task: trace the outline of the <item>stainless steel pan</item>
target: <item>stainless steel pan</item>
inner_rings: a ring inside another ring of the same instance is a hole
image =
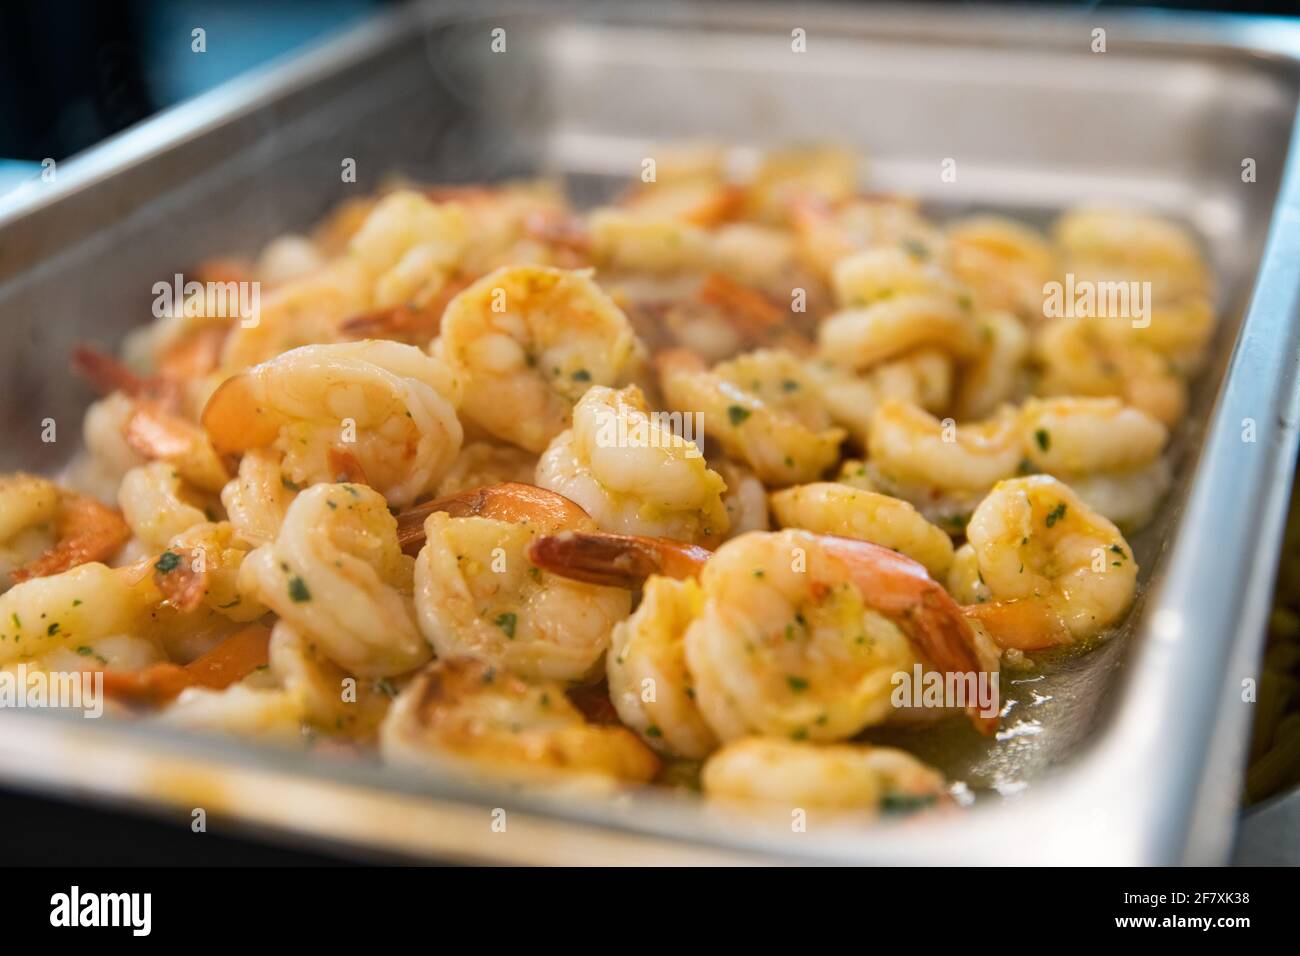
[[[1300,197],[1295,138],[1300,31],[1284,22],[1143,15],[1072,16],[944,9],[750,6],[726,3],[655,8],[580,6],[526,11],[416,7],[384,16],[293,62],[246,77],[142,125],[59,168],[57,179],[0,202],[0,317],[7,337],[0,358],[0,468],[53,469],[70,455],[89,394],[67,374],[67,353],[78,339],[111,343],[148,318],[152,284],[213,253],[252,252],[275,234],[308,226],[334,202],[397,172],[428,180],[475,181],[546,170],[566,177],[579,198],[598,199],[664,140],[711,138],[754,149],[794,140],[835,139],[861,146],[872,158],[872,184],[917,193],[940,215],[987,207],[1042,221],[1056,208],[1092,198],[1144,203],[1186,221],[1200,233],[1222,279],[1222,319],[1214,362],[1198,383],[1187,430],[1178,436],[1179,479],[1155,524],[1135,541],[1144,594],[1123,632],[1102,648],[1013,685],[1004,739],[992,748],[959,733],[907,740],[982,795],[968,812],[914,824],[787,833],[723,814],[694,800],[653,793],[609,800],[519,793],[472,781],[417,778],[372,765],[343,765],[230,740],[189,738],[154,727],[25,711],[0,712],[0,776],[10,785],[133,804],[186,818],[197,807],[228,823],[373,854],[531,862],[867,861],[878,862],[1222,862],[1229,850],[1249,713],[1240,682],[1254,675],[1296,444]],[[42,418],[58,421],[60,442],[40,442]],[[358,183],[340,182],[342,159],[357,160]],[[957,182],[941,182],[940,162],[956,159]],[[506,53],[491,52],[491,29],[506,30]],[[791,51],[793,29],[806,30],[807,53]],[[1092,52],[1095,28],[1106,30],[1106,53]],[[1244,419],[1256,422],[1257,442],[1242,442]],[[1243,160],[1254,160],[1257,181],[1242,182]],[[507,830],[492,827],[496,808],[506,810]]]

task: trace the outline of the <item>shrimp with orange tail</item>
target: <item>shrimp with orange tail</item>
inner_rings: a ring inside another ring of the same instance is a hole
[[[65,489],[46,479],[22,473],[0,476],[0,591],[9,584],[8,577],[14,583],[58,573],[88,562],[107,560],[125,544],[130,535],[130,529],[120,513],[94,499]]]
[[[944,674],[972,675],[997,669],[997,650],[920,564],[889,549],[861,541],[789,530],[775,533],[755,532],[732,539],[713,554],[673,541],[568,535],[541,539],[531,551],[533,560],[552,570],[596,581],[604,565],[605,582],[635,586],[646,573],[700,577],[702,605],[683,633],[687,669],[694,682],[692,693],[708,726],[723,741],[754,733],[824,741],[843,739],[890,718],[895,673],[911,671],[916,663]],[[995,710],[971,715],[982,731],[992,729]]]
[[[414,347],[386,341],[307,346],[286,352],[224,382],[209,399],[201,420],[219,454],[240,454],[267,447],[282,453],[281,470],[285,479],[299,486],[342,479],[371,486],[400,508],[433,489],[455,461],[464,435],[455,411],[460,387],[443,365]]]
[[[986,597],[986,603],[974,603],[964,608],[969,616],[982,624],[1001,647],[1034,650],[1092,639],[1122,620],[1135,599],[1138,567],[1131,547],[1114,524],[1087,506],[1070,487],[1050,476],[1038,475],[1000,482],[976,509],[966,530],[980,581],[988,593],[967,596],[956,584],[959,599]]]
[[[420,508],[424,541],[415,564],[415,606],[421,631],[440,656],[472,655],[529,679],[585,682],[597,675],[614,626],[630,613],[630,595],[624,588],[594,586],[549,573],[529,560],[529,547],[538,536],[568,530],[593,531],[596,526],[579,506],[557,494],[531,486],[510,483],[468,491]]]

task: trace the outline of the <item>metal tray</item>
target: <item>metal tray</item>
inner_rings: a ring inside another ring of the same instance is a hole
[[[898,825],[817,828],[795,834],[728,815],[691,798],[653,792],[606,799],[521,792],[477,781],[434,779],[142,725],[27,711],[0,712],[0,777],[7,785],[135,806],[184,819],[201,806],[214,821],[369,855],[546,863],[825,862],[1140,863],[1223,862],[1231,841],[1250,708],[1240,690],[1257,663],[1296,444],[1300,274],[1300,152],[1293,147],[1300,71],[1300,29],[1282,22],[1140,14],[1075,16],[945,9],[752,6],[726,3],[645,9],[606,5],[533,9],[418,7],[388,13],[289,63],[248,76],[145,123],[59,168],[57,178],[0,201],[0,435],[0,468],[54,469],[71,454],[88,394],[65,370],[72,343],[87,338],[110,344],[148,318],[152,284],[213,253],[252,252],[280,231],[305,228],[340,197],[373,189],[391,172],[438,181],[479,181],[546,170],[566,177],[578,197],[594,198],[635,171],[656,142],[704,137],[756,148],[790,141],[835,139],[860,146],[872,157],[872,185],[917,193],[939,214],[989,207],[1040,220],[1056,208],[1092,198],[1139,202],[1183,219],[1199,232],[1223,282],[1216,358],[1196,386],[1188,427],[1178,436],[1179,478],[1158,519],[1134,544],[1143,569],[1143,595],[1124,630],[1095,653],[1054,663],[1040,681],[1014,685],[1004,740],[991,750],[956,733],[935,758],[984,795],[967,812]],[[40,420],[57,419],[63,439],[41,443]],[[357,160],[358,183],[340,183],[342,159]],[[957,182],[940,182],[940,162],[957,159]],[[491,30],[506,29],[507,53],[491,52]],[[792,29],[806,30],[807,53],[791,52]],[[1091,52],[1094,28],[1106,29],[1107,52]],[[1257,182],[1240,179],[1245,158],[1256,160]],[[1257,442],[1242,443],[1245,418],[1257,422]],[[495,808],[507,810],[505,833],[493,826]]]

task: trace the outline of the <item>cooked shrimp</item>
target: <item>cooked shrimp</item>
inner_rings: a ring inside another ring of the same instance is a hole
[[[822,202],[799,201],[793,209],[792,214],[800,259],[817,275],[829,278],[839,261],[861,250],[889,246],[901,247],[919,261],[933,260],[941,263],[947,260],[947,242],[942,232],[920,215],[915,201],[904,197],[888,196],[873,196],[850,199],[834,208]]]
[[[412,561],[400,552],[396,524],[383,497],[369,487],[350,484],[318,484],[301,492],[290,506],[275,542],[259,547],[242,561],[238,582],[240,591],[255,596],[310,640],[315,640],[327,658],[359,677],[385,677],[409,671],[430,658],[431,650],[416,626],[412,603]]]
[[[806,296],[807,313],[811,316],[819,315],[826,306],[827,294],[820,279],[799,261],[796,238],[786,230],[750,223],[725,223],[710,234],[711,258],[714,268],[734,281],[785,304],[783,312],[789,319],[789,306],[797,289],[802,289]]]
[[[653,215],[653,210],[638,211],[604,208],[593,211],[588,220],[593,257],[597,265],[612,272],[641,272],[653,274],[669,274],[698,268],[702,262],[706,262],[709,251],[708,235],[705,230],[684,220]]]
[[[914,485],[943,492],[981,492],[1000,480],[1015,474],[1022,456],[1020,433],[1015,414],[1008,409],[985,422],[967,423],[942,422],[919,407],[891,399],[877,408],[872,420],[869,445],[870,462],[886,478],[904,485]]]
[[[1091,281],[1150,281],[1157,301],[1173,301],[1185,295],[1211,292],[1212,284],[1208,268],[1192,236],[1183,227],[1149,214],[1133,210],[1084,207],[1067,212],[1054,225],[1054,235],[1065,269]]]
[[[1148,323],[1141,324],[1126,316],[1099,318],[1093,324],[1102,339],[1115,344],[1139,346],[1154,352],[1166,360],[1177,374],[1187,377],[1198,371],[1203,363],[1207,346],[1214,331],[1216,318],[1211,301],[1206,295],[1186,296],[1174,302],[1152,304]]]
[[[398,539],[404,552],[416,557],[425,542],[424,524],[431,513],[444,512],[454,517],[480,517],[500,521],[537,525],[544,533],[589,522],[590,518],[580,506],[559,494],[527,483],[506,482],[459,491],[449,496],[421,504],[398,514]]]
[[[202,427],[168,412],[156,402],[139,400],[123,425],[123,437],[129,447],[147,460],[163,462],[172,467],[186,482],[203,491],[219,494],[230,477]]]
[[[29,579],[0,595],[0,665],[25,660],[41,660],[56,651],[64,651],[74,661],[78,655],[75,649],[87,646],[93,654],[98,640],[134,634],[149,606],[148,589],[134,585],[123,572],[92,561],[62,572]]]
[[[986,603],[992,600],[992,594],[980,575],[978,555],[973,545],[967,542],[956,549],[944,583],[951,596],[960,604],[969,605]]]
[[[442,364],[410,346],[380,340],[296,348],[223,383],[206,405],[201,419],[218,452],[227,455],[260,448],[273,448],[283,454],[282,473],[295,485],[332,481],[343,472],[350,480],[368,483],[398,507],[433,489],[458,455],[463,434],[455,409],[460,386]]]
[[[363,740],[373,740],[397,690],[388,678],[356,678],[325,655],[319,645],[282,619],[276,623],[271,633],[268,652],[269,668],[284,689],[301,702],[304,720],[327,733]]]
[[[952,301],[969,309],[969,293],[932,259],[919,257],[893,245],[863,250],[836,262],[832,274],[832,287],[837,305],[841,308],[863,309],[883,301],[905,296],[932,294]]]
[[[125,703],[156,706],[170,702],[187,689],[193,687],[223,689],[243,679],[267,664],[269,629],[259,624],[250,624],[225,638],[208,651],[184,666],[167,661],[159,661],[139,669],[104,667],[104,694]]]
[[[698,576],[711,555],[710,550],[670,539],[619,535],[605,532],[563,531],[538,537],[529,547],[528,558],[538,567],[567,578],[597,585],[637,589],[651,576],[660,575],[680,580]]]
[[[413,190],[398,190],[380,198],[349,242],[349,256],[362,264],[374,281],[372,305],[380,308],[401,303],[422,304],[437,294],[448,279],[464,250],[469,235],[464,212],[457,203],[434,203]]]
[[[834,363],[857,369],[864,369],[920,348],[937,348],[960,360],[970,360],[979,357],[983,350],[980,328],[968,309],[964,309],[955,298],[941,294],[903,294],[862,308],[852,308],[835,313],[822,322],[818,331],[818,346],[821,356]]]
[[[159,712],[154,719],[160,724],[192,732],[227,734],[243,738],[254,738],[284,746],[302,743],[303,708],[299,695],[280,689],[254,686],[240,682],[221,689],[193,686],[182,691],[171,704]]]
[[[778,224],[788,221],[797,205],[812,202],[834,205],[850,198],[858,188],[859,158],[851,151],[835,145],[814,144],[768,151],[763,157],[745,191],[745,211],[748,218]]]
[[[281,453],[270,449],[251,449],[241,458],[238,473],[221,491],[221,500],[230,521],[241,541],[254,546],[266,544],[274,540],[282,525],[288,509],[299,487],[293,484],[281,471]]]
[[[124,477],[118,491],[118,503],[127,526],[144,544],[157,549],[165,547],[170,540],[190,527],[217,518],[215,498],[201,493],[187,485],[173,466],[164,462],[153,462],[129,471]]]
[[[941,580],[952,560],[953,547],[949,534],[927,521],[909,502],[835,482],[818,482],[773,492],[770,497],[772,510],[780,526],[866,541],[897,551],[921,563],[935,580]]]
[[[131,531],[118,512],[89,497],[62,488],[46,479],[22,473],[0,476],[0,585],[7,585],[9,577],[15,583],[59,573],[81,564],[109,559],[127,542]]]
[[[284,234],[270,241],[261,251],[254,266],[254,275],[269,288],[307,276],[323,267],[327,261],[321,249],[309,237],[293,234]]]
[[[664,537],[715,544],[728,529],[728,516],[721,497],[726,487],[721,476],[709,468],[695,442],[676,433],[659,415],[651,413],[640,389],[633,385],[620,390],[594,385],[574,408],[572,428],[557,436],[537,464],[537,484],[567,497],[583,507],[601,529],[619,533]]]
[[[115,500],[118,485],[123,475],[132,468],[145,464],[145,460],[125,443],[123,427],[136,407],[135,400],[121,392],[115,392],[107,397],[90,405],[86,412],[82,430],[84,451],[76,456],[62,476],[70,486],[104,500]]]
[[[267,291],[261,299],[256,323],[240,323],[233,327],[225,340],[221,357],[221,367],[230,370],[243,369],[269,361],[285,351],[304,346],[335,341],[345,320],[371,309],[373,278],[362,263],[350,256],[330,261],[326,267]]]
[[[838,740],[889,716],[891,675],[920,661],[944,673],[970,674],[996,668],[996,651],[963,619],[960,610],[921,565],[897,553],[866,542],[793,530],[776,533],[751,532],[724,544],[716,554],[668,540],[570,532],[541,538],[529,552],[536,563],[575,579],[634,587],[655,574],[682,578],[701,575],[705,598],[703,610],[687,631],[687,660],[706,721],[722,739],[732,739],[750,727],[759,732]],[[814,682],[818,692],[804,694]],[[976,723],[987,730],[987,718]]]
[[[1120,399],[1112,398],[1064,398],[1028,400],[1020,410],[1024,454],[1036,468],[1055,475],[1123,470],[1146,465],[1159,457],[1167,441],[1168,431],[1160,422],[1138,409],[1126,406]]]
[[[455,657],[436,661],[418,674],[396,698],[380,730],[380,750],[388,762],[421,768],[450,769],[469,764],[479,771],[534,779],[566,774],[591,775],[629,782],[649,782],[659,771],[659,762],[634,734],[624,728],[588,724],[557,683],[545,682],[532,683],[476,659]]]
[[[1027,362],[1031,346],[1029,334],[1018,318],[1008,312],[986,312],[980,318],[981,332],[986,341],[986,348],[978,358],[963,367],[954,407],[954,416],[963,421],[981,419],[993,414],[1000,405],[1018,398],[1029,387]]]
[[[1036,230],[1016,221],[1000,217],[983,215],[968,218],[949,224],[945,231],[950,243],[952,273],[957,279],[971,288],[981,308],[1009,312],[1027,319],[1042,319],[1042,286],[1055,274],[1054,252],[1045,237]]]
[[[1147,464],[1128,469],[1108,472],[1074,473],[1052,473],[1058,478],[1070,486],[1086,504],[1116,524],[1122,531],[1129,532],[1139,529],[1151,520],[1172,482],[1172,472],[1168,457],[1158,457]]]
[[[730,742],[711,756],[703,766],[701,781],[707,797],[775,804],[791,807],[863,811],[870,814],[910,811],[947,801],[944,776],[904,751],[895,748],[846,744],[819,745],[764,737],[746,737]]]
[[[950,357],[936,349],[920,349],[860,373],[824,360],[807,363],[806,368],[818,387],[820,398],[833,421],[846,428],[859,444],[864,447],[869,443],[870,424],[876,409],[882,402],[892,399],[908,402],[936,412],[949,407],[954,380],[954,368]]]
[[[204,522],[190,527],[175,536],[155,564],[155,583],[173,606],[184,611],[192,610],[203,604],[234,621],[247,622],[258,620],[268,609],[252,596],[241,591],[239,585],[239,570],[250,549],[237,546],[243,543],[230,522]]]
[[[833,426],[818,397],[816,386],[797,357],[787,352],[765,349],[722,364],[709,371],[692,354],[674,349],[657,356],[662,388],[668,405],[679,411],[701,413],[706,436],[714,436],[728,454],[746,463],[764,483],[782,485],[814,480],[835,462],[845,431]]]
[[[1167,426],[1175,424],[1186,410],[1186,386],[1158,354],[1142,346],[1108,340],[1100,330],[1101,319],[1066,319],[1051,322],[1040,334],[1034,352],[1042,370],[1037,389],[1042,395],[1116,396]]]
[[[717,746],[717,739],[694,703],[693,680],[685,663],[684,631],[700,610],[702,595],[698,582],[655,576],[647,580],[640,605],[631,617],[615,626],[607,659],[609,696],[623,723],[638,733],[650,747],[665,754],[700,760]]]
[[[587,273],[523,266],[498,270],[470,286],[449,303],[434,351],[445,359],[465,387],[464,414],[493,435],[538,454],[569,424],[573,406],[592,384],[624,385],[642,359],[642,349],[624,315]]]
[[[1087,640],[1120,621],[1134,600],[1138,568],[1132,550],[1116,526],[1087,506],[1073,490],[1053,477],[1040,475],[1002,481],[975,510],[966,531],[977,558],[979,575],[993,600],[967,608],[1001,646],[1029,650]]]
[[[705,599],[702,612],[688,628],[685,639],[688,666],[696,681],[696,698],[709,725],[724,742],[753,733],[823,741],[843,739],[891,717],[893,674],[910,670],[918,659],[942,672],[974,673],[988,668],[976,646],[976,636],[952,600],[914,561],[869,543],[790,531],[750,534],[724,544],[706,564],[701,578]]]
[[[530,562],[528,549],[537,536],[568,529],[591,530],[595,527],[578,506],[559,497],[572,510],[557,522],[549,508],[531,509],[532,495],[514,504],[519,520],[433,511],[424,522],[425,544],[417,557],[415,574],[416,608],[422,631],[441,657],[469,654],[528,678],[582,682],[595,675],[608,644],[612,627],[630,613],[630,596],[624,589],[596,587],[555,576]]]

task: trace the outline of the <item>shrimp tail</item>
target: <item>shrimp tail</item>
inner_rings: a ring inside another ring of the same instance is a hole
[[[983,624],[989,635],[1001,648],[1028,651],[1040,650],[1069,643],[1072,639],[1071,633],[1059,614],[1045,602],[1029,600],[1007,600],[964,606],[961,610],[964,615]]]
[[[88,562],[107,560],[130,539],[130,529],[120,512],[92,498],[71,492],[62,492],[61,516],[57,524],[58,541],[53,547],[31,562],[11,572],[11,578],[15,584],[34,578],[57,574]]]
[[[976,649],[976,632],[962,609],[940,584],[931,578],[923,565],[890,549],[867,542],[827,535],[823,537],[829,552],[847,561],[854,572],[854,580],[867,603],[893,620],[903,632],[921,660],[943,674],[977,674],[983,670]],[[972,722],[982,734],[991,734],[997,727],[997,718],[982,716],[974,704],[966,709]]]
[[[671,539],[621,535],[608,533],[569,531],[538,538],[530,546],[528,556],[533,565],[561,576],[592,584],[636,589],[653,574],[681,579],[697,576],[711,555],[708,549]]]
[[[518,482],[506,482],[466,490],[447,497],[417,505],[397,515],[399,542],[404,553],[416,555],[425,543],[424,522],[434,512],[445,512],[454,517],[481,517],[514,523],[538,525],[546,532],[557,531],[589,518],[587,513],[576,503],[559,494],[536,486]]]

